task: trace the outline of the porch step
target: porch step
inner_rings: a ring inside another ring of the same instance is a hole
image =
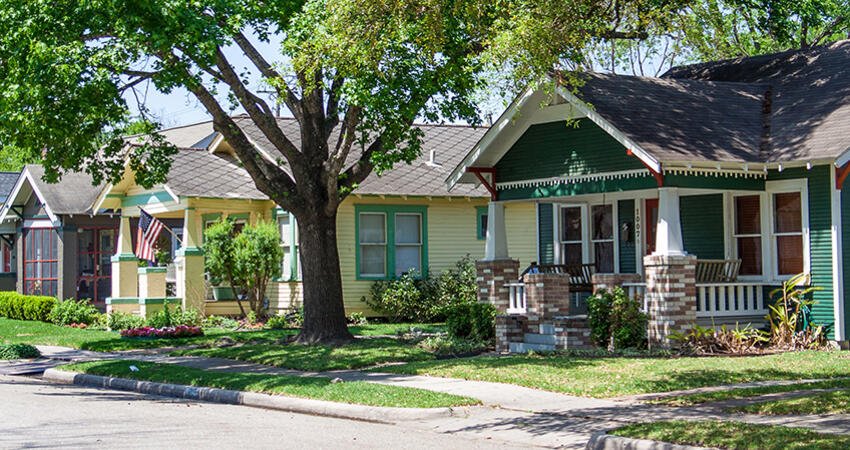
[[[555,345],[556,343],[556,338],[554,334],[544,334],[526,333],[524,336],[524,343],[534,344]]]
[[[540,324],[539,326],[540,334],[549,335],[554,335],[555,333],[555,328],[554,324]]]
[[[510,343],[509,349],[511,353],[527,353],[531,351],[540,352],[547,352],[555,350],[555,346],[548,344],[538,344],[522,342],[523,343],[515,343]]]

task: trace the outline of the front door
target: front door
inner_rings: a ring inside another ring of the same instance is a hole
[[[78,237],[78,264],[77,299],[90,299],[93,304],[101,308],[105,306],[105,299],[111,295],[111,257],[115,251],[117,230],[110,228],[85,228],[80,230]]]
[[[655,250],[655,249],[658,215],[658,199],[645,199],[645,243],[646,255],[652,254]]]

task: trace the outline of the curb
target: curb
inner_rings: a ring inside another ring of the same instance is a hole
[[[586,446],[586,450],[709,450],[708,448],[674,444],[644,439],[637,439],[611,435],[602,432],[593,434],[588,442]]]
[[[246,406],[320,416],[388,424],[393,424],[404,421],[425,420],[458,416],[463,414],[451,407],[437,408],[409,408],[377,407],[299,398],[231,390],[142,381],[84,374],[53,369],[47,369],[43,375],[43,379],[51,382],[135,392],[146,394],[226,404]]]

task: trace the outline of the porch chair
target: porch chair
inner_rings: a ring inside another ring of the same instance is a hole
[[[741,259],[698,259],[696,266],[696,283],[724,283],[735,282],[739,274],[741,263]]]

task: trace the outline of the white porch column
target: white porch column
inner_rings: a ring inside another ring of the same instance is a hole
[[[504,204],[500,202],[491,201],[488,206],[488,218],[484,261],[492,261],[509,259],[508,252],[504,211]]]
[[[656,245],[653,255],[676,256],[682,256],[688,254],[684,251],[680,219],[680,208],[678,188],[663,187],[659,189],[659,207],[656,238]]]

